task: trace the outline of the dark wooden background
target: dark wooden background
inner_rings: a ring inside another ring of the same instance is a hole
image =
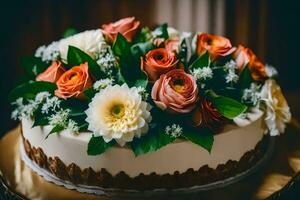
[[[109,0],[53,0],[33,1],[27,0],[13,1],[1,1],[0,6],[0,67],[1,71],[0,76],[0,89],[1,93],[0,104],[0,135],[17,124],[10,119],[10,107],[6,99],[8,94],[23,73],[20,67],[20,59],[22,55],[28,55],[33,54],[36,48],[41,45],[50,43],[51,41],[59,39],[64,30],[71,27],[81,30],[98,28],[102,24],[128,16],[136,16],[145,25],[154,26],[157,22],[157,6],[162,0]],[[300,85],[300,63],[299,65],[300,52],[299,48],[300,28],[299,3],[295,0],[209,0],[210,6],[207,19],[209,26],[208,32],[214,33],[216,24],[215,16],[217,11],[214,5],[221,2],[224,8],[224,27],[223,34],[230,38],[234,45],[241,43],[253,49],[261,58],[277,67],[280,73],[279,81],[287,94],[292,107],[293,114],[299,116],[300,110],[298,105]],[[200,13],[194,6],[199,0],[185,0],[190,2],[191,9],[186,13],[192,12],[191,25],[190,30],[195,31],[193,26],[199,19]],[[178,9],[180,15],[180,0],[168,1],[172,9]]]

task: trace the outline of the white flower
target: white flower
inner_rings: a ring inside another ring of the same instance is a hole
[[[238,68],[236,62],[232,60],[228,61],[230,62],[226,62],[225,66],[224,64],[224,69],[227,71],[232,71],[233,69],[233,71],[237,69]]]
[[[24,118],[28,118],[33,117],[33,114],[37,109],[39,105],[38,103],[37,103],[33,100],[29,100],[27,104],[24,104],[24,102],[23,98],[18,98],[15,102],[11,103],[16,107],[13,111],[11,115],[11,118],[15,120],[17,119],[22,120]]]
[[[52,61],[58,59],[60,55],[59,53],[58,46],[59,42],[57,41],[55,41],[53,42],[47,46],[44,45],[38,48],[35,53],[35,57],[39,57],[43,60],[41,61]]]
[[[226,79],[226,83],[232,83],[230,82],[236,83],[239,79],[239,77],[234,71],[230,70],[226,76],[225,79]]]
[[[69,46],[74,46],[78,48],[88,54],[93,58],[95,58],[97,54],[101,51],[104,38],[100,29],[96,29],[98,30],[91,30],[82,32],[66,38],[59,41],[58,49],[59,49],[60,56],[64,62],[65,61],[67,60],[67,54]]]
[[[259,100],[260,100],[261,96],[260,90],[261,86],[256,83],[251,83],[250,88],[248,88],[244,89],[242,99],[241,97],[242,102],[251,103],[254,105],[256,105]]]
[[[183,129],[180,125],[176,124],[172,124],[171,126],[166,126],[165,131],[166,134],[171,136],[172,137],[176,138],[182,135],[183,131]]]
[[[237,126],[242,127],[248,126],[250,124],[257,119],[258,119],[258,117],[262,115],[262,111],[257,106],[252,108],[251,109],[244,113],[242,113],[238,116],[233,119],[233,120]]]
[[[278,73],[277,69],[272,66],[268,64],[266,64],[265,67],[267,76],[271,78],[274,77],[275,77],[279,74]]]
[[[289,107],[285,98],[282,93],[280,88],[277,84],[275,80],[271,79],[267,79],[262,89],[261,93],[261,97],[262,103],[266,104],[266,115],[265,122],[270,132],[270,135],[274,136],[284,132],[285,127],[285,123],[289,122],[291,118],[291,115]]]
[[[95,59],[96,59],[97,64],[101,67],[101,70],[107,74],[111,74],[112,73],[114,68],[118,65],[117,61],[113,53],[111,48],[108,44],[103,41],[101,45],[101,49],[99,53],[97,54]]]
[[[148,133],[148,124],[151,120],[150,107],[147,103],[143,101],[136,87],[129,88],[125,83],[121,86],[119,85],[109,86],[96,94],[86,111],[87,116],[86,120],[89,124],[88,129],[98,136],[102,136],[105,142],[109,142],[114,139],[122,146],[127,142],[132,141],[134,137],[139,137],[144,134]]]
[[[35,102],[37,103],[41,103],[47,98],[51,96],[52,95],[48,92],[41,92],[37,94],[35,98]]]
[[[191,72],[197,82],[199,80],[204,80],[211,79],[213,77],[213,73],[211,68],[209,67],[202,67],[204,68],[199,68],[195,69]]]
[[[104,79],[102,79],[97,81],[93,84],[93,88],[98,91],[100,91],[100,90],[112,85],[113,84],[113,80],[108,78]]]
[[[71,133],[78,133],[79,132],[79,128],[77,123],[73,120],[69,119],[68,122],[66,129],[68,131]]]
[[[56,96],[49,98],[50,97],[46,98],[46,99],[43,105],[42,104],[41,112],[47,114],[50,112],[48,111],[54,111],[60,108],[61,100],[57,97]]]
[[[224,65],[224,69],[227,73],[227,75],[225,77],[226,83],[233,83],[231,82],[235,83],[239,80],[239,76],[236,73],[236,69],[238,68],[236,62],[232,60],[231,60]]]
[[[69,109],[63,110],[62,108],[61,110],[57,112],[54,114],[52,114],[49,118],[48,116],[49,124],[49,125],[53,127],[58,126],[66,128],[68,125],[68,119],[70,111]]]
[[[147,100],[149,96],[149,94],[144,87],[138,86],[140,87],[137,87],[138,92],[142,98],[143,100]]]

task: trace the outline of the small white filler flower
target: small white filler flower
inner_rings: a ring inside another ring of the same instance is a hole
[[[132,141],[134,137],[139,137],[144,134],[148,133],[148,124],[151,120],[151,116],[150,112],[151,106],[142,100],[139,91],[136,87],[129,88],[126,84],[120,85],[109,86],[97,93],[90,104],[89,103],[89,108],[85,111],[87,115],[86,121],[89,123],[88,130],[92,131],[96,136],[102,136],[105,142],[109,142],[114,139],[117,141],[120,146],[124,146],[128,142]]]

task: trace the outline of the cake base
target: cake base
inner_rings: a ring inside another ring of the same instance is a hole
[[[59,178],[40,166],[37,161],[33,161],[27,156],[30,156],[30,151],[37,151],[34,149],[28,150],[28,140],[27,145],[20,144],[20,148],[22,159],[31,169],[41,176],[42,176],[48,181],[80,192],[98,195],[125,197],[143,197],[148,196],[148,197],[168,195],[175,195],[197,193],[201,191],[213,190],[214,189],[224,187],[234,183],[248,176],[258,170],[271,156],[274,146],[274,138],[272,137],[265,136],[256,146],[254,150],[249,151],[238,161],[228,161],[227,163],[220,165],[215,169],[210,168],[207,166],[201,167],[198,171],[188,170],[184,174],[170,175],[166,174],[161,176],[153,174],[146,176],[144,174],[143,180],[147,179],[147,185],[143,185],[140,181],[139,187],[132,187],[132,184],[137,185],[139,183],[138,179],[126,180],[126,175],[122,176],[111,177],[107,174],[109,179],[114,182],[117,188],[108,188],[96,186],[91,186],[80,184],[76,184]],[[165,187],[159,187],[148,190],[144,190],[144,187],[148,187],[151,180],[163,183]],[[181,176],[184,181],[185,188],[178,185]],[[132,188],[136,188],[136,190],[129,189],[122,187],[123,184]],[[40,151],[40,153],[43,158],[43,154]],[[25,144],[27,140],[23,140]],[[172,180],[177,178],[177,181]],[[122,189],[117,189],[121,186]]]

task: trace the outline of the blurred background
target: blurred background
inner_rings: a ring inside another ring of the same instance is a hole
[[[17,123],[10,119],[10,106],[7,101],[7,96],[9,92],[24,73],[20,66],[20,58],[25,55],[30,55],[34,53],[35,49],[41,45],[49,43],[60,38],[64,30],[71,27],[80,30],[100,28],[101,24],[111,22],[127,16],[134,16],[141,21],[142,25],[153,26],[159,23],[166,22],[182,31],[198,31],[224,35],[230,39],[233,45],[241,44],[249,47],[264,61],[276,67],[280,74],[279,81],[289,101],[294,117],[300,119],[300,108],[299,104],[300,96],[300,66],[299,62],[300,12],[298,1],[286,0],[172,0],[88,0],[49,0],[37,1],[22,0],[16,1],[11,0],[1,2],[0,11],[0,56],[1,68],[0,89],[1,93],[0,104],[0,137]]]

